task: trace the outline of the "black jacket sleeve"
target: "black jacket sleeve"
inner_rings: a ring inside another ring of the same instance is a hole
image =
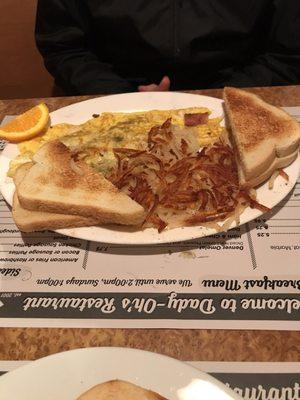
[[[231,76],[225,84],[237,86],[270,86],[275,85],[300,84],[300,1],[290,0],[273,0],[272,15],[267,41],[266,51],[262,54],[258,55],[252,62],[242,68],[233,71]],[[266,38],[261,38],[263,42]]]
[[[88,18],[84,18],[84,2],[81,0],[39,0],[38,3],[35,34],[37,46],[44,59],[45,65],[50,74],[54,77],[57,84],[61,87],[69,94],[98,94],[127,92],[137,90],[131,84],[116,73],[112,65],[101,62],[90,47],[88,37],[89,33]]]

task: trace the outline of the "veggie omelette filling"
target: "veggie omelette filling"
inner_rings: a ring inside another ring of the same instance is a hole
[[[153,126],[160,125],[170,117],[173,124],[179,127],[186,127],[190,130],[194,130],[198,141],[198,148],[207,145],[218,139],[223,129],[220,123],[223,118],[209,118],[210,112],[207,108],[195,108],[171,110],[155,110],[139,112],[125,113],[118,113],[106,112],[99,115],[94,114],[93,118],[80,125],[60,124],[51,126],[45,134],[34,139],[23,142],[18,145],[20,153],[17,158],[11,161],[10,168],[8,176],[13,177],[14,172],[19,165],[31,161],[33,156],[42,145],[50,140],[59,139],[71,150],[78,154],[78,158],[83,160],[97,171],[102,173],[106,176],[111,173],[117,162],[113,150],[116,147],[122,147],[143,150],[147,148],[147,135],[149,131]]]

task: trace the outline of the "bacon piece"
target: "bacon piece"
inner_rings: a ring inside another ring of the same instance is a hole
[[[209,113],[207,112],[205,113],[188,113],[184,114],[184,123],[186,127],[191,127],[206,124],[208,121]]]

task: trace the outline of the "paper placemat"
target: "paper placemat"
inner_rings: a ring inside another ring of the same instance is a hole
[[[188,363],[202,371],[207,372],[225,384],[246,400],[300,400],[300,363],[283,363],[235,362],[192,362],[188,361]],[[28,363],[28,361],[0,361],[0,375],[11,371]]]
[[[199,240],[161,245],[133,247],[90,242],[63,236],[49,231],[39,233],[21,234],[12,220],[10,210],[4,200],[0,199],[0,326],[68,327],[201,328],[230,329],[277,329],[299,330],[300,290],[299,267],[300,243],[300,178],[292,193],[270,213],[246,225]],[[292,107],[293,116],[300,115],[300,107]]]

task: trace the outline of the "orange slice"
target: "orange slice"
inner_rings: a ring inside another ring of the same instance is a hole
[[[49,111],[46,105],[42,103],[43,104],[34,107],[22,114],[18,116],[14,119],[8,123],[0,127],[0,138],[7,140],[10,142],[15,142],[15,143],[30,139],[44,132],[49,122]]]

